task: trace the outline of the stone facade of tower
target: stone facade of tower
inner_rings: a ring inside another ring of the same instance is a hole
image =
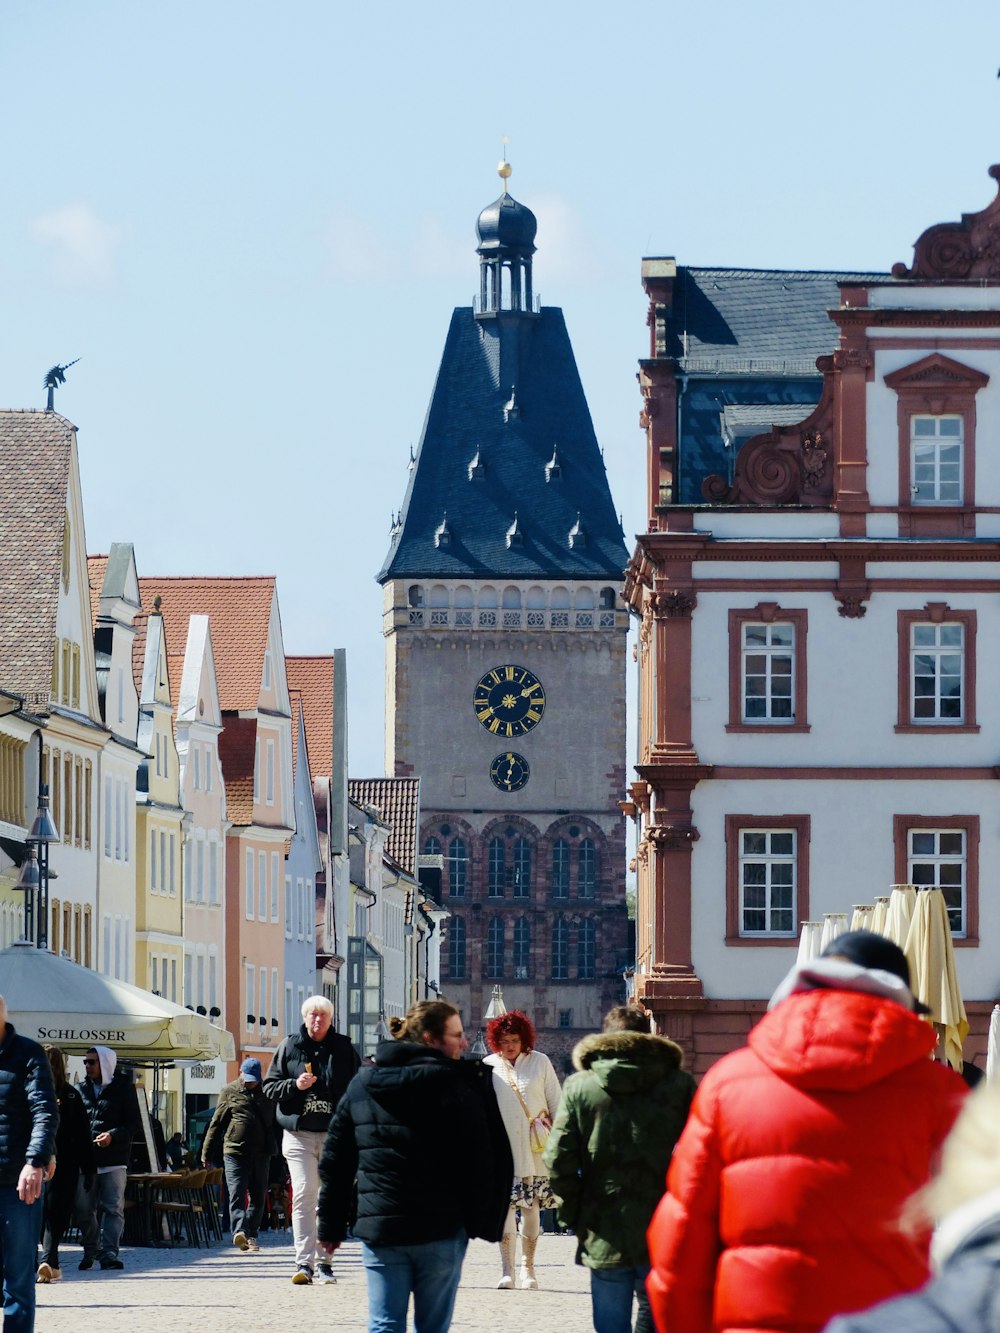
[[[479,307],[455,310],[410,483],[382,572],[386,650],[386,772],[421,776],[421,852],[443,858],[442,897],[448,911],[441,983],[475,1035],[497,984],[508,1008],[524,1008],[539,1029],[541,1046],[565,1069],[573,1043],[624,996],[623,970],[628,967],[624,827],[619,805],[625,786],[625,653],[628,615],[618,593],[627,553],[561,311],[532,308],[531,273],[535,219],[506,193],[481,213],[478,228],[482,277]]]

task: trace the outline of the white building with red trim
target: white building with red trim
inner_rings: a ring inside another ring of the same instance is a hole
[[[965,1058],[982,1057],[988,1013],[1000,987],[995,945],[1000,933],[1000,697],[976,684],[1000,652],[1000,196],[982,212],[925,231],[910,264],[883,275],[687,269],[666,258],[643,261],[643,282],[649,298],[650,356],[639,364],[648,465],[648,531],[639,538],[627,575],[626,597],[641,619],[639,764],[626,807],[638,823],[637,993],[688,1052],[696,1073],[741,1041],[794,958],[802,921],[871,901],[897,881],[940,886],[945,892],[972,1031]]]

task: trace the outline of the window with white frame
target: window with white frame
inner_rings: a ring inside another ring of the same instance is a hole
[[[465,896],[466,892],[468,861],[468,851],[463,838],[455,837],[449,842],[447,862],[449,890],[452,896]]]
[[[964,419],[958,415],[913,415],[911,419],[911,492],[913,505],[938,505],[961,504],[963,500],[963,439]]]
[[[245,998],[246,1002],[245,1015],[245,1022],[247,1030],[253,1029],[256,1024],[256,1016],[254,1012],[256,1002],[255,993],[256,971],[254,964],[246,963],[245,968]]]
[[[276,851],[271,853],[270,901],[270,919],[273,923],[279,920],[279,900],[280,874],[279,855]]]
[[[300,877],[296,879],[295,908],[294,914],[295,920],[295,937],[301,940],[304,934],[303,905],[303,879]]]
[[[967,867],[967,842],[965,829],[933,828],[909,829],[907,835],[908,881],[921,889],[940,888],[944,896],[952,935],[965,936]]]
[[[740,934],[744,936],[767,935],[795,935],[797,928],[795,917],[797,858],[797,832],[793,829],[743,829],[740,833],[739,858],[739,912]]]
[[[150,833],[150,888],[155,891],[158,887],[157,866],[157,831],[151,828]]]
[[[294,990],[292,983],[285,982],[284,1011],[284,1029],[285,1035],[289,1035],[295,1031]]]
[[[568,924],[563,916],[557,915],[553,922],[551,940],[551,979],[556,980],[565,980],[568,976],[569,934]]]
[[[213,777],[215,760],[212,748],[206,745],[204,754],[205,768],[205,790],[210,794],[213,790]]]
[[[251,921],[254,917],[255,894],[254,883],[254,876],[255,858],[253,850],[248,848],[245,853],[245,918]]]
[[[213,838],[209,843],[209,902],[214,905],[218,905],[219,899],[218,876],[219,872],[218,863],[219,845]]]
[[[531,929],[528,917],[521,917],[515,922],[513,936],[513,974],[515,980],[528,980],[530,972]]]
[[[258,803],[260,799],[260,742],[259,738],[255,740],[255,755],[254,768],[253,791],[253,799],[254,803]]]
[[[965,639],[964,624],[954,622],[932,623],[917,622],[911,625],[911,717],[914,722],[928,722],[961,723],[964,719],[963,692]]]
[[[111,859],[111,848],[112,822],[118,813],[116,801],[113,814],[112,809],[112,780],[110,776],[104,776],[104,823],[103,854],[105,859]],[[120,821],[118,827],[119,836],[118,841],[120,855]]]
[[[742,626],[741,661],[742,694],[743,700],[742,716],[745,723],[761,722],[778,723],[793,721],[795,637],[795,624],[785,622],[763,623],[745,622]]]
[[[218,957],[216,945],[210,945],[208,956],[208,1002],[210,1009],[218,1007]]]
[[[195,1001],[193,997],[193,955],[189,949],[185,949],[184,954],[183,995],[183,1001],[186,1007],[193,1008]]]
[[[293,933],[293,896],[291,886],[291,877],[286,874],[285,879],[285,922],[284,929],[286,938],[291,938]]]
[[[313,939],[314,930],[315,900],[314,883],[311,878],[307,878],[305,886],[305,936],[308,942]],[[402,941],[400,937],[400,947],[402,947]]]
[[[258,855],[258,918],[263,921],[267,919],[267,854],[261,850]]]
[[[491,978],[502,978],[504,974],[505,953],[504,930],[504,923],[502,918],[494,917],[489,923],[487,931],[486,954],[484,976]]]
[[[193,758],[193,786],[195,791],[201,790],[201,764],[200,747],[197,743],[192,744]]]
[[[270,805],[274,803],[275,787],[275,741],[269,738],[266,743],[266,778],[265,797],[266,803]]]
[[[596,974],[596,923],[594,919],[589,917],[581,920],[578,931],[578,978],[582,980],[593,980]]]
[[[267,967],[261,967],[259,977],[260,982],[259,997],[259,1010],[258,1017],[261,1028],[261,1035],[264,1035],[264,1030],[267,1026],[268,1006],[268,971]]]

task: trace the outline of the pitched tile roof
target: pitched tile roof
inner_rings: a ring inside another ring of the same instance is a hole
[[[64,529],[75,427],[55,412],[0,410],[0,685],[23,696],[30,707],[43,706],[49,702]]]
[[[840,305],[839,282],[887,281],[887,274],[824,271],[820,272],[678,267],[667,329],[666,355],[680,359],[686,373],[781,374],[817,375],[816,357],[834,351],[838,331],[826,312]]]
[[[230,716],[226,719],[224,728],[219,737],[219,757],[225,784],[227,818],[235,825],[250,825],[253,821],[253,783],[257,724],[255,718],[242,718]]]
[[[348,779],[348,798],[356,804],[374,807],[391,830],[386,843],[386,853],[409,875],[416,875],[417,843],[419,815],[419,777],[384,777],[371,779]]]
[[[397,531],[378,581],[399,577],[620,579],[628,558],[562,311],[546,307],[537,315],[506,313],[494,319],[477,319],[470,307],[454,311]],[[578,515],[587,543],[568,541]],[[446,515],[450,539],[446,545],[434,538]],[[556,453],[560,470],[556,475],[546,468]],[[507,541],[516,518],[518,537]]]
[[[332,777],[333,763],[334,660],[332,655],[286,657],[286,672],[289,691],[299,694],[303,711],[311,772],[314,780],[321,776]],[[297,735],[297,728],[293,726],[293,735]]]
[[[97,619],[99,612],[101,596],[108,559],[108,555],[91,555],[87,557],[92,629],[96,629]]]
[[[256,709],[259,699],[275,584],[274,576],[244,577],[172,577],[158,576],[139,579],[142,606],[149,613],[157,595],[161,598],[161,608],[169,634],[171,690],[178,689],[191,614],[209,615],[220,703],[223,713]]]

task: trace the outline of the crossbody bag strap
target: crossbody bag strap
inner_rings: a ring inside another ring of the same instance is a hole
[[[513,1070],[508,1068],[507,1062],[501,1056],[505,1076],[509,1085],[515,1093],[527,1118],[529,1123],[534,1119],[529,1110],[518,1085],[516,1078],[513,1074]]]

